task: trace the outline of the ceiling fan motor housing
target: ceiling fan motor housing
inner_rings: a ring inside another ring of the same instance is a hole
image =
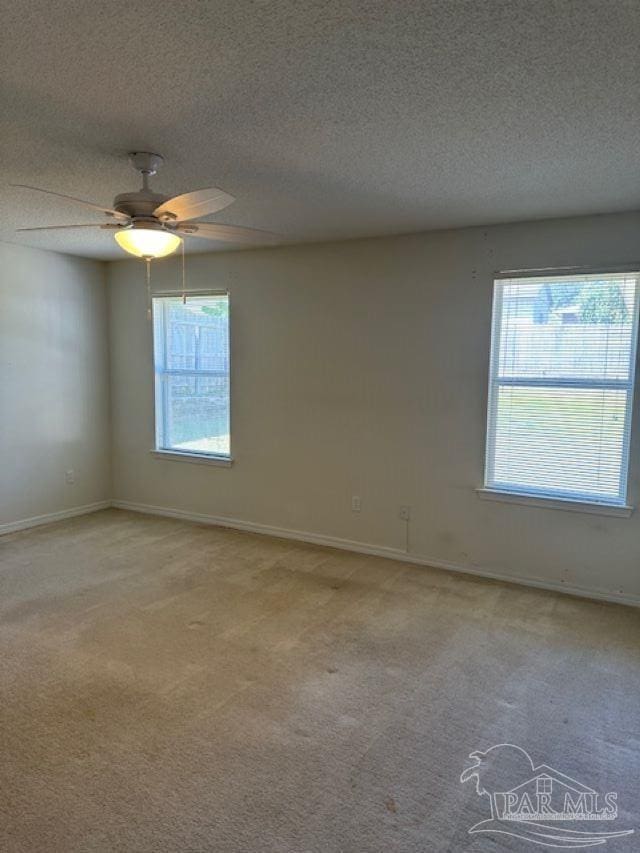
[[[153,211],[170,197],[152,192],[148,185],[148,178],[156,173],[165,160],[161,155],[151,152],[139,151],[129,153],[129,160],[132,167],[142,174],[143,180],[143,187],[139,191],[119,194],[114,200],[113,209],[123,213],[132,218],[145,217],[153,223]]]
[[[152,192],[151,190],[140,190],[135,192],[123,193],[115,197],[113,205],[114,209],[127,215],[133,218],[141,216],[152,217],[154,210],[161,204],[167,200],[169,196]]]

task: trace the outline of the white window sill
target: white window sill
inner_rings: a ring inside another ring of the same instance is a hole
[[[630,517],[633,512],[633,506],[582,501],[552,497],[544,497],[537,495],[499,490],[484,487],[475,489],[481,499],[543,508],[609,516]]]
[[[233,463],[233,459],[231,457],[173,451],[152,449],[149,453],[156,458],[171,461],[177,461],[195,464],[200,464],[211,465],[221,467],[231,467]]]

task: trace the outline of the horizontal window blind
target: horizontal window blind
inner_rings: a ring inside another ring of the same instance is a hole
[[[485,487],[511,492],[619,505],[626,503],[627,479],[638,318],[638,273],[614,273],[593,275],[513,278],[495,281],[488,414]]]
[[[229,304],[226,293],[207,296],[188,296],[185,301],[180,297],[153,297],[156,435],[156,449],[200,455],[230,456]]]

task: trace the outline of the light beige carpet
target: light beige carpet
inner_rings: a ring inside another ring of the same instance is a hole
[[[631,609],[463,577],[385,560],[182,522],[113,510],[1,538],[0,849],[14,853],[71,853],[77,851],[264,853],[420,853],[533,849],[531,844],[505,836],[469,836],[468,827],[488,816],[488,801],[459,779],[471,751],[510,741],[527,749],[536,763],[547,763],[590,786],[619,792],[620,816],[614,829],[640,828],[640,613]],[[607,844],[617,851],[638,849],[639,835]]]

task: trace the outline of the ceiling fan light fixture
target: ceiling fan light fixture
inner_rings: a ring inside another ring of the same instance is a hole
[[[114,235],[117,242],[123,250],[137,257],[154,259],[168,256],[177,250],[181,243],[181,238],[177,235],[163,229],[138,227],[131,227],[119,230]]]

